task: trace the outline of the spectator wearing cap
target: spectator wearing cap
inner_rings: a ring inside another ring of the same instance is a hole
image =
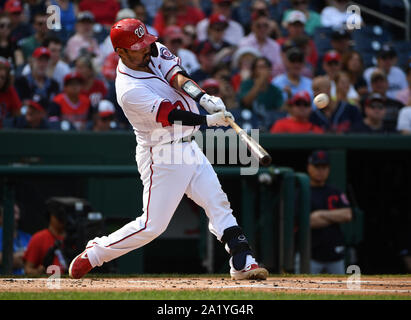
[[[116,130],[118,126],[115,120],[115,106],[111,101],[107,100],[100,100],[98,107],[98,111],[94,117],[92,127],[92,131],[97,132],[105,132],[109,131]]]
[[[331,31],[330,40],[331,48],[336,51],[342,56],[346,54],[352,50],[352,40],[350,32],[344,28],[334,28],[332,32]]]
[[[11,33],[10,37],[12,42],[18,43],[22,39],[28,37],[32,35],[34,31],[32,26],[26,22],[23,13],[23,4],[21,0],[7,0],[4,6],[4,12],[8,14],[11,24]]]
[[[291,47],[285,52],[284,56],[285,68],[286,72],[277,76],[272,80],[272,84],[282,90],[283,96],[283,100],[286,101],[292,98],[293,95],[300,91],[307,91],[313,98],[312,91],[312,80],[309,78],[302,75],[305,59],[304,52],[297,47]]]
[[[7,13],[0,13],[0,56],[5,58],[12,62],[13,67],[16,69],[22,66],[24,62],[24,57],[22,52],[16,42],[12,39],[11,34],[11,19]]]
[[[353,128],[353,132],[364,133],[392,133],[396,132],[395,128],[391,127],[387,127],[384,122],[386,114],[386,106],[384,97],[377,93],[372,93],[365,101],[363,107],[364,118],[362,122],[357,127]]]
[[[45,130],[50,129],[50,125],[47,119],[47,112],[45,107],[43,106],[41,101],[37,102],[33,100],[28,100],[25,104],[25,111],[24,115],[17,117],[14,123],[13,127],[19,129],[28,129]]]
[[[366,82],[363,76],[364,68],[364,64],[360,53],[354,50],[352,50],[342,56],[341,67],[342,65],[342,71],[346,71],[349,75],[351,84],[357,92],[360,98],[368,94],[368,87]]]
[[[232,45],[237,46],[238,44],[244,36],[244,29],[242,25],[236,21],[232,19],[232,0],[212,0],[212,14],[221,14],[225,16],[228,21],[228,26],[225,30],[223,36],[224,40]],[[208,29],[209,25],[209,18],[204,18],[196,25],[197,41],[203,41],[207,40]]]
[[[323,62],[323,67],[325,74],[331,81],[331,98],[336,99],[343,99],[350,102],[351,104],[358,105],[360,98],[359,94],[351,83],[351,78],[348,76],[349,86],[348,90],[345,94],[345,89],[339,91],[340,95],[337,94],[337,85],[336,87],[337,77],[341,77],[342,67],[341,60],[341,56],[338,52],[334,50],[330,50],[324,55]],[[345,88],[347,79],[347,77],[343,78],[344,83],[343,87]],[[344,70],[344,76],[348,75]],[[344,91],[343,95],[340,94]]]
[[[316,150],[308,157],[307,171],[310,181],[310,197],[311,211],[310,215],[311,237],[311,274],[318,274],[322,273],[333,274],[345,274],[345,265],[344,261],[345,253],[345,245],[344,236],[340,227],[341,224],[351,221],[352,217],[352,211],[350,203],[345,194],[338,188],[327,183],[331,170],[329,156],[328,152],[324,150]]]
[[[35,96],[39,99],[43,99],[48,102],[52,100],[56,94],[60,93],[60,90],[58,82],[48,76],[47,71],[51,55],[49,49],[45,47],[39,47],[33,51],[30,67],[30,73],[21,76],[16,79],[15,84],[17,90],[20,98],[25,102],[25,100],[32,100]]]
[[[93,35],[93,26],[95,22],[94,15],[88,11],[84,11],[77,14],[77,21],[75,29],[76,31],[74,35],[70,37],[66,45],[65,51],[65,55],[69,63],[73,63],[79,56],[86,54],[92,55],[96,59],[97,63],[100,62],[101,58],[100,48],[96,39]]]
[[[208,78],[211,78],[215,66],[214,62],[216,53],[216,51],[209,42],[205,41],[200,43],[196,48],[196,53],[198,60],[200,64],[200,68],[195,71],[191,74],[192,79],[198,83]]]
[[[8,60],[3,57],[0,57],[0,113],[0,130],[3,126],[3,123],[6,119],[15,117],[19,115],[22,103],[14,86],[13,85],[11,74],[11,66]]]
[[[158,32],[161,38],[165,29],[165,28],[171,25],[176,25],[182,28],[187,25],[196,25],[205,18],[205,15],[200,8],[195,7],[190,4],[185,0],[164,0],[163,4],[156,14],[154,19],[153,26]]]
[[[163,43],[174,55],[178,56],[181,60],[181,64],[186,71],[191,74],[200,68],[200,65],[196,56],[195,53],[188,49],[184,48],[185,36],[181,28],[177,26],[169,26],[164,30],[163,35]]]
[[[222,14],[213,14],[209,17],[208,36],[207,41],[209,41],[216,51],[232,46],[228,42],[224,40],[224,33],[228,26],[228,19]]]
[[[286,22],[292,12],[296,10],[303,12],[305,16],[306,20],[304,26],[305,31],[308,35],[313,36],[315,32],[316,28],[320,27],[322,26],[320,14],[314,11],[309,9],[309,0],[291,0],[292,8],[285,11],[283,18],[283,23]]]
[[[388,86],[389,86],[386,74],[380,69],[376,69],[371,76],[371,93],[378,93],[384,98],[386,107],[386,116],[384,121],[386,126],[389,128],[395,128],[399,111],[405,106],[402,102],[395,99],[390,98],[387,94],[388,90]]]
[[[397,92],[396,97],[397,100],[401,101],[404,105],[409,106],[411,106],[411,59],[405,71],[406,76],[408,85],[407,88],[401,90]]]
[[[61,59],[63,44],[60,38],[53,35],[49,35],[44,42],[45,47],[47,47],[50,53],[50,59],[48,65],[47,72],[47,76],[53,79],[59,83],[60,90],[64,89],[63,88],[63,80],[65,75],[70,72],[70,68],[68,64]],[[30,73],[31,69],[30,64],[28,64],[23,68],[22,75],[26,75]]]
[[[274,40],[269,37],[270,27],[269,17],[262,15],[258,15],[253,17],[252,25],[250,34],[249,34],[240,41],[239,47],[247,46],[245,47],[253,47],[260,51],[260,55],[267,57],[271,61],[272,67],[272,76],[274,77],[280,73],[284,70],[283,62],[281,56],[281,48],[279,44]]]
[[[362,120],[362,116],[359,108],[341,99],[331,99],[328,105],[321,109],[315,107],[313,111],[310,115],[310,121],[324,130],[324,132],[331,133],[344,133],[349,132],[352,128],[357,126]],[[315,96],[321,93],[326,93],[330,98],[331,90],[331,80],[326,76],[318,76],[313,79],[312,88]],[[337,83],[337,92],[340,90]],[[347,84],[345,89],[347,91]]]
[[[309,121],[310,115],[312,111],[311,104],[311,98],[308,92],[304,91],[300,91],[293,96],[287,104],[288,116],[279,120],[275,121],[270,130],[271,133],[291,133],[295,134],[306,133],[313,133],[320,134],[324,132],[321,128],[315,125]]]
[[[78,6],[80,11],[87,11],[92,13],[96,22],[100,24],[109,28],[114,24],[117,12],[120,10],[120,3],[115,0],[81,0]]]
[[[295,41],[305,35],[305,27],[307,20],[305,13],[301,11],[297,10],[291,10],[283,21],[283,25],[286,29],[288,34],[287,37],[278,38],[277,41],[281,46],[288,40]],[[312,69],[316,68],[318,60],[318,52],[314,42],[311,38],[307,37],[307,43],[305,47],[305,55],[306,61],[311,65]]]
[[[151,21],[147,11],[147,6],[138,0],[136,1],[131,1],[130,3],[130,7],[131,9],[134,13],[135,18],[143,22],[146,26],[148,32],[153,35],[158,36],[158,33],[156,29],[151,25]],[[130,15],[128,11],[124,10],[128,8],[124,8],[119,11],[116,18],[116,21],[118,21],[125,18]],[[156,1],[151,1],[154,2]]]
[[[349,4],[348,0],[330,0],[328,6],[324,7],[320,14],[321,18],[321,22],[324,27],[334,27],[338,28],[346,26],[347,20],[351,24],[353,22],[362,26],[363,22],[360,14],[354,13],[347,11],[348,4]]]
[[[238,93],[241,83],[251,77],[251,69],[254,59],[261,56],[260,52],[256,48],[252,47],[248,47],[244,46],[239,48],[233,53],[232,58],[231,67],[233,75],[232,74],[231,82],[233,86],[234,91]]]
[[[259,116],[262,121],[268,118],[267,113],[270,111],[277,111],[282,107],[284,102],[282,93],[280,89],[270,82],[271,78],[271,71],[272,69],[270,60],[265,57],[259,57],[254,60],[252,65],[251,72],[252,70],[251,78],[242,82],[240,88],[238,95],[240,102],[242,108],[250,109],[254,113]],[[271,124],[268,124],[268,129]]]
[[[84,84],[84,78],[77,72],[73,72],[66,75],[64,79],[64,90],[54,98],[49,115],[50,121],[59,121],[66,120],[73,124],[77,130],[85,130],[87,121],[89,119],[90,105],[90,101],[87,95],[81,93],[82,87]]]
[[[92,59],[88,55],[84,55],[77,58],[75,62],[75,71],[82,77],[83,81],[81,93],[85,95],[89,98],[91,106],[91,112],[94,113],[96,112],[99,102],[104,98],[105,98],[108,92],[108,89],[104,81],[99,78],[99,75],[96,71],[93,65]]]
[[[382,70],[387,75],[388,85],[387,96],[393,99],[395,99],[397,92],[404,89],[408,87],[406,76],[403,70],[396,66],[397,60],[397,54],[395,50],[392,46],[388,45],[383,45],[377,56],[377,66],[367,68],[364,73],[364,77],[367,82],[370,93],[371,91],[371,75],[377,68]]]
[[[224,102],[228,111],[239,107],[239,102],[231,80],[231,68],[229,64],[223,62],[219,62],[215,67],[213,71],[213,78],[218,82],[219,88],[219,96]]]
[[[21,39],[18,44],[22,51],[24,56],[25,61],[27,62],[29,58],[33,53],[35,49],[41,46],[49,33],[47,26],[47,21],[48,17],[45,12],[38,12],[34,15],[33,22],[34,34],[28,37]]]

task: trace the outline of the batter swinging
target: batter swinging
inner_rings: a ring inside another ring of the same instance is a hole
[[[257,265],[246,238],[232,213],[229,202],[210,163],[198,146],[190,137],[203,124],[210,126],[228,126],[227,117],[233,118],[220,98],[208,95],[193,81],[180,65],[180,59],[172,54],[167,48],[158,42],[156,37],[148,33],[145,25],[137,19],[123,19],[113,25],[110,35],[113,46],[120,57],[115,83],[118,102],[133,127],[137,139],[136,159],[143,186],[143,214],[139,217],[108,236],[96,238],[88,242],[86,249],[71,262],[69,273],[71,277],[77,279],[82,277],[92,269],[147,244],[165,231],[180,201],[185,194],[204,209],[209,220],[209,229],[225,247],[230,254],[230,274],[233,279],[266,279],[269,271]],[[208,111],[208,116],[200,115],[196,101]],[[184,161],[173,161],[176,153],[184,154]]]

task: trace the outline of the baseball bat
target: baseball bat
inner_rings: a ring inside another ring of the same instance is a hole
[[[252,155],[258,159],[260,164],[264,166],[268,166],[272,163],[272,159],[268,152],[258,143],[243,130],[235,121],[230,118],[226,118],[230,125],[235,131],[243,142],[245,143],[247,147],[250,151]]]

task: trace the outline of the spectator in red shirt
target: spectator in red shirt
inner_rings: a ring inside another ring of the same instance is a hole
[[[79,4],[79,11],[89,11],[93,13],[96,22],[109,27],[114,24],[117,12],[120,10],[120,5],[118,1],[114,0],[81,0]]]
[[[48,266],[53,265],[60,267],[61,274],[62,273],[66,272],[68,267],[66,262],[60,250],[65,236],[65,218],[61,210],[52,206],[48,206],[49,223],[48,227],[35,233],[32,237],[23,256],[25,274],[30,275],[38,275],[45,274]]]
[[[73,72],[66,75],[64,79],[64,90],[53,99],[53,105],[51,106],[50,117],[50,121],[61,120],[66,120],[72,123],[78,131],[85,129],[87,120],[89,119],[89,115],[90,103],[89,99],[86,95],[81,93],[82,88],[84,85],[84,78],[77,72]]]
[[[289,117],[277,120],[272,127],[270,131],[272,133],[292,133],[296,134],[305,133],[313,133],[320,134],[325,132],[319,127],[310,122],[309,119],[311,112],[311,98],[308,92],[304,91],[299,91],[301,92],[296,93],[293,97],[289,102]]]
[[[188,5],[186,0],[165,0],[161,8],[157,13],[154,19],[153,27],[157,30],[161,38],[163,36],[163,32],[167,26],[176,25],[182,28],[187,25],[197,25],[198,22],[205,18],[205,16],[201,9]]]
[[[22,104],[16,90],[12,84],[11,76],[10,74],[11,66],[7,59],[0,57],[0,129],[2,128],[4,119],[10,117],[14,117],[20,114],[20,109]]]
[[[93,65],[92,59],[88,55],[84,55],[79,57],[75,62],[75,71],[79,73],[82,77],[84,82],[82,88],[81,93],[85,95],[89,98],[92,110],[92,114],[96,112],[99,102],[107,95],[108,91],[106,84],[98,78]]]

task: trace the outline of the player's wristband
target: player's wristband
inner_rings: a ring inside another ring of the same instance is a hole
[[[197,102],[199,102],[201,98],[205,93],[205,91],[200,88],[195,82],[191,80],[187,80],[181,87],[181,89]]]
[[[196,126],[206,124],[206,116],[198,114],[193,113],[188,111],[176,109],[174,109],[169,113],[168,118],[169,123],[173,124],[176,122],[181,122],[182,125],[189,126]]]

